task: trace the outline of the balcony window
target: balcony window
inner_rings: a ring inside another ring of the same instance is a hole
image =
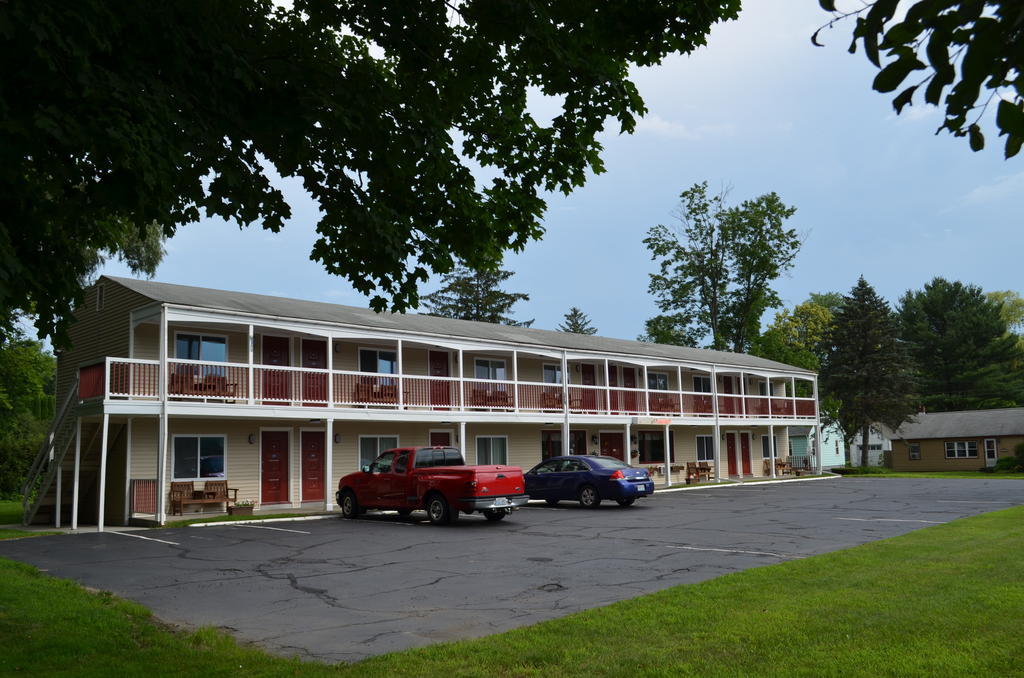
[[[502,360],[480,359],[475,359],[475,371],[474,375],[476,379],[485,380],[506,380],[506,373],[505,362]]]
[[[507,458],[507,438],[504,436],[479,436],[476,438],[477,456],[477,464],[482,465],[504,465],[508,463]]]
[[[562,373],[560,365],[546,364],[543,367],[543,373],[542,378],[544,383],[557,384],[562,384]]]
[[[397,355],[395,351],[372,349],[360,349],[359,354],[359,368],[361,372],[387,374],[397,374]]]
[[[180,359],[222,362],[227,362],[227,338],[222,336],[177,333],[175,340],[175,356]]]
[[[669,381],[667,373],[649,372],[647,377],[649,390],[660,390],[665,391],[669,390]]]
[[[221,435],[211,436],[199,436],[182,435],[173,437],[173,460],[174,480],[199,480],[225,477],[225,436]]]
[[[698,462],[714,462],[714,458],[713,435],[696,435],[696,457]]]
[[[388,435],[382,435],[378,436],[359,436],[359,464],[360,468],[370,465],[382,452],[398,447],[399,441],[398,436]]]
[[[712,390],[711,385],[711,380],[710,376],[699,376],[695,375],[693,378],[693,391],[699,393],[711,393]]]

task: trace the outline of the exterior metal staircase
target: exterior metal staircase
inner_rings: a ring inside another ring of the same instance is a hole
[[[75,436],[75,429],[78,389],[78,379],[76,378],[52,423],[50,428],[28,473],[22,488],[23,502],[23,522],[26,526],[31,523],[53,484],[59,469]]]

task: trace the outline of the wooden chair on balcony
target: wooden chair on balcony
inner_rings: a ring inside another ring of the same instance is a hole
[[[546,410],[553,410],[560,411],[562,408],[562,393],[544,391],[541,395],[541,409]]]

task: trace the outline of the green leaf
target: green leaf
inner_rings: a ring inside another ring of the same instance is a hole
[[[905,56],[889,64],[881,70],[874,80],[872,85],[875,90],[882,93],[890,92],[896,89],[912,71],[925,68],[925,65],[915,57],[911,56]]]
[[[819,0],[819,3],[822,9],[826,11],[833,12],[837,12],[835,5],[835,0]]]
[[[897,113],[900,114],[903,108],[907,105],[912,105],[912,97],[918,86],[915,85],[906,89],[893,99],[893,106]]]
[[[1021,149],[1022,145],[1024,142],[1024,136],[1016,136],[1012,135],[1008,137],[1005,147],[1004,157],[1008,159],[1015,156]]]
[[[999,102],[996,115],[996,123],[1002,133],[1018,136],[1024,136],[1024,100],[1016,103],[1004,99]]]
[[[984,147],[984,137],[980,129],[977,124],[971,124],[968,129],[969,143],[971,150],[975,152],[982,150]]]

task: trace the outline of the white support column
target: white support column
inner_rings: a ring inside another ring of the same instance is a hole
[[[569,377],[567,355],[564,350],[561,361],[562,373],[563,409],[562,438],[562,455],[570,455],[570,437],[569,404],[568,383]]]
[[[518,350],[512,350],[512,370],[513,392],[513,403],[515,412],[519,412],[518,369]]]
[[[742,414],[745,418],[747,415],[746,384],[746,376],[740,369],[739,374],[739,390],[740,390]]]
[[[603,411],[606,413],[611,413],[610,377],[609,366],[609,362],[607,358],[604,361],[604,375],[605,397],[605,401]],[[627,465],[629,462],[627,457],[627,459]]]
[[[464,462],[466,462],[467,453],[466,446],[466,421],[459,421],[459,449]]]
[[[327,358],[328,380],[328,407],[331,408],[335,407],[334,388],[333,360],[334,346],[334,340],[333,336],[327,336]]]
[[[647,366],[643,364],[641,368],[642,372],[642,382],[644,405],[643,411],[648,417],[650,414],[650,404]]]
[[[666,487],[671,485],[671,460],[672,462],[671,451],[670,424],[664,424],[664,443],[665,447],[664,462],[664,474]]]
[[[795,419],[796,415],[796,398],[795,381],[795,377],[790,377],[791,402],[792,414],[791,419]]]
[[[330,512],[334,510],[334,493],[335,489],[333,483],[333,465],[334,443],[333,432],[334,418],[326,418],[325,443],[325,450],[324,471],[325,477],[324,510]],[[330,348],[327,353],[330,355]]]
[[[815,450],[816,454],[815,469],[818,475],[822,473],[823,465],[823,446],[822,431],[820,417],[820,411],[818,385],[817,377],[815,377],[812,383],[812,394],[814,399],[815,415]]]
[[[624,439],[624,459],[627,464],[631,465],[632,461],[631,425],[630,420],[627,420],[625,424]]]
[[[404,409],[404,375],[403,352],[403,339],[397,339],[397,356],[398,384],[397,395],[398,409],[400,410]]]
[[[58,528],[61,526],[61,514],[62,492],[62,465],[58,464],[57,468],[56,483],[56,496],[55,511],[54,526]]]
[[[711,367],[711,378],[712,398],[714,422],[713,450],[714,454],[715,478],[717,482],[721,482],[722,478],[721,465],[721,434],[719,416],[719,402],[717,382],[717,372],[713,364]]]
[[[775,478],[776,476],[776,461],[777,455],[775,446],[774,429],[774,425],[769,425],[769,436],[770,458],[770,477]]]
[[[158,524],[164,524],[166,517],[166,497],[167,493],[166,482],[167,452],[168,418],[166,410],[160,416],[158,425],[157,458],[157,478],[156,517]]]
[[[97,532],[104,532],[106,471],[108,439],[109,423],[109,414],[104,413],[102,421],[100,458],[98,493],[97,520]]]
[[[772,417],[772,402],[774,394],[770,377],[766,377],[766,391],[768,399],[767,402],[767,416],[770,420]]]
[[[124,500],[124,509],[123,524],[128,526],[131,514],[131,508],[130,504],[131,498],[131,465],[132,443],[132,437],[133,417],[128,417],[126,427],[126,450],[125,473]]]
[[[682,393],[685,389],[683,388],[682,375],[682,367],[677,365],[677,386],[676,391],[679,392],[680,399],[679,400],[680,409],[679,412],[679,416],[681,416],[685,413],[684,400]]]
[[[457,354],[458,360],[458,374],[459,378],[458,387],[458,403],[460,411],[464,411],[465,407],[464,398],[465,389],[464,378],[463,351],[460,347]],[[463,457],[465,457],[465,451],[463,447]]]
[[[248,324],[248,379],[247,400],[249,405],[254,405],[254,376],[255,372],[254,367],[254,328],[252,324]]]
[[[82,433],[82,426],[81,417],[77,417],[76,422],[75,447],[74,468],[74,475],[72,495],[71,518],[71,530],[77,530],[78,522],[78,504],[80,480],[81,435]]]

